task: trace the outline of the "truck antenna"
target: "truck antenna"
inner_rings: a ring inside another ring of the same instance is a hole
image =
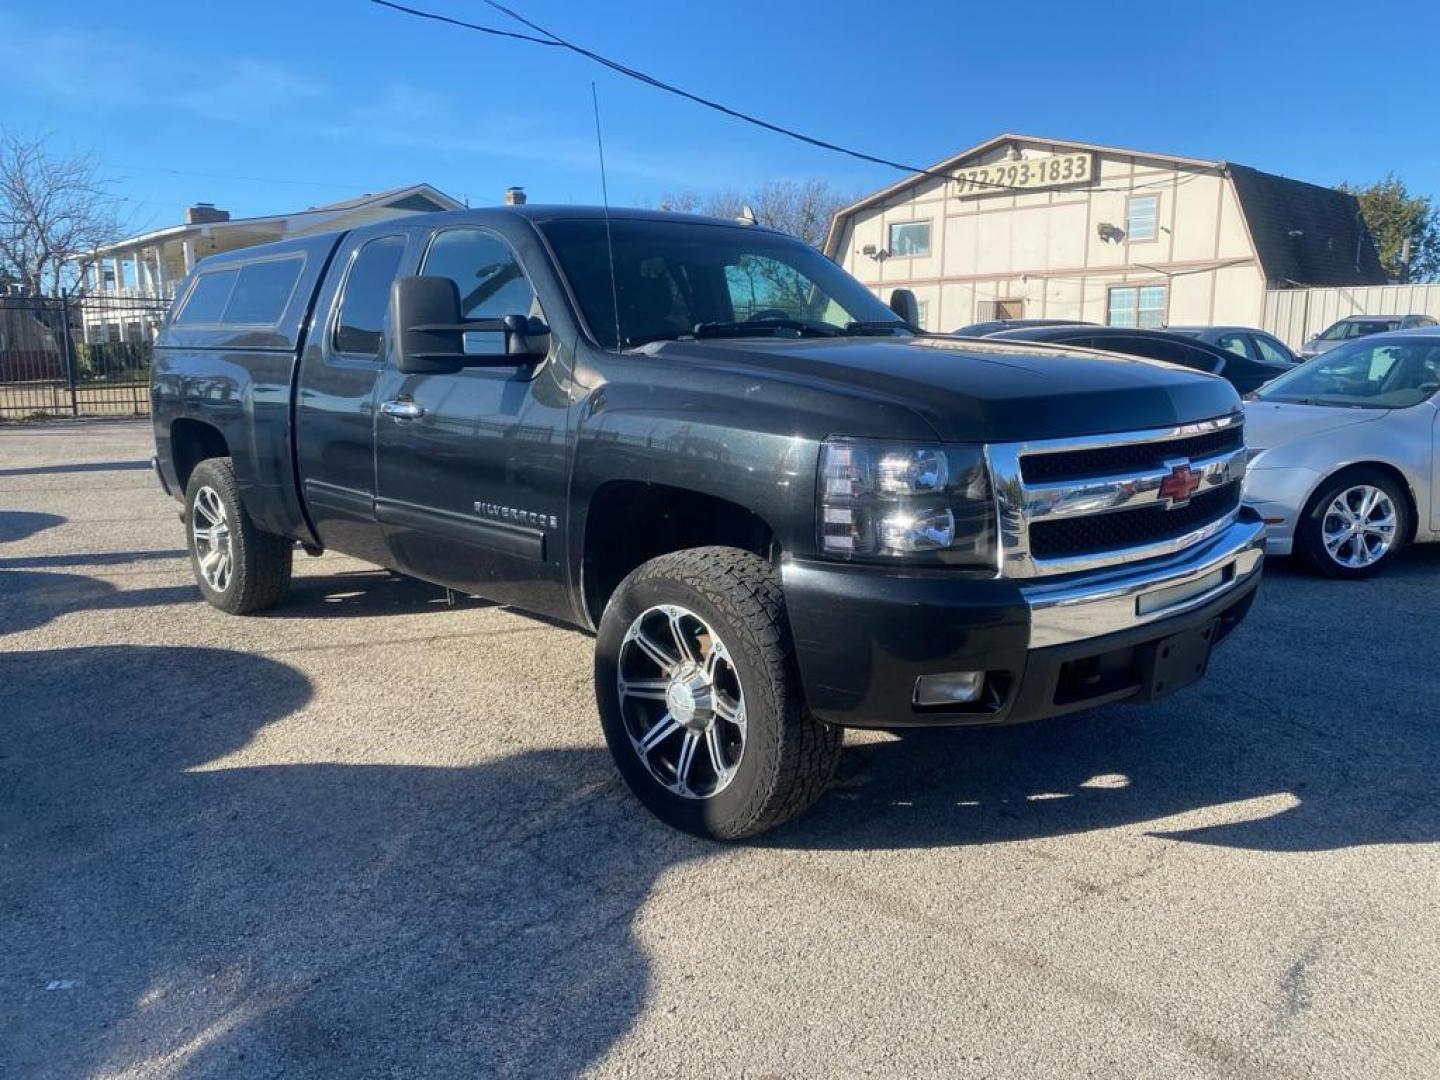
[[[615,326],[615,347],[618,352],[622,346],[614,254],[608,198],[608,192],[598,99],[596,84],[592,80],[592,105],[594,113],[602,190],[602,197],[606,230],[607,249]]]

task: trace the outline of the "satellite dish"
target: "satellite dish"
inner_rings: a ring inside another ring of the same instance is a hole
[[[746,203],[742,208],[735,220],[741,224],[750,225],[758,225],[758,219],[753,208]]]

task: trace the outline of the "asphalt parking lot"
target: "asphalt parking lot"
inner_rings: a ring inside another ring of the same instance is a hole
[[[341,557],[301,558],[291,600],[268,615],[237,620],[204,606],[192,584],[175,506],[153,483],[144,423],[0,426],[0,1076],[438,1076],[1433,1077],[1440,1073],[1440,707],[1440,549],[1414,549],[1388,577],[1358,585],[1316,581],[1274,562],[1250,620],[1219,653],[1206,682],[1157,706],[1118,707],[1014,730],[851,736],[838,782],[811,814],[752,845],[721,847],[666,830],[638,808],[610,768],[591,697],[589,638],[470,599],[448,608],[440,592]]]

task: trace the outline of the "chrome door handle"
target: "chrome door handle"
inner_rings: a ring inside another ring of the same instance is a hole
[[[399,420],[405,420],[416,419],[426,414],[424,407],[413,401],[397,399],[385,402],[381,406],[382,412]]]

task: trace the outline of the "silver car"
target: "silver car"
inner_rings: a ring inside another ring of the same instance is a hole
[[[1368,577],[1390,562],[1406,542],[1440,540],[1440,355],[1440,330],[1432,327],[1377,335],[1348,342],[1285,374],[1260,389],[1246,405],[1246,435],[1250,458],[1244,486],[1244,502],[1260,514],[1267,526],[1267,552],[1281,555],[1296,554],[1318,572],[1333,577]]]
[[[1347,341],[1375,334],[1400,330],[1436,326],[1436,320],[1428,315],[1419,314],[1393,315],[1353,315],[1342,318],[1308,341],[1297,352],[1302,360],[1310,359],[1342,344]]]

